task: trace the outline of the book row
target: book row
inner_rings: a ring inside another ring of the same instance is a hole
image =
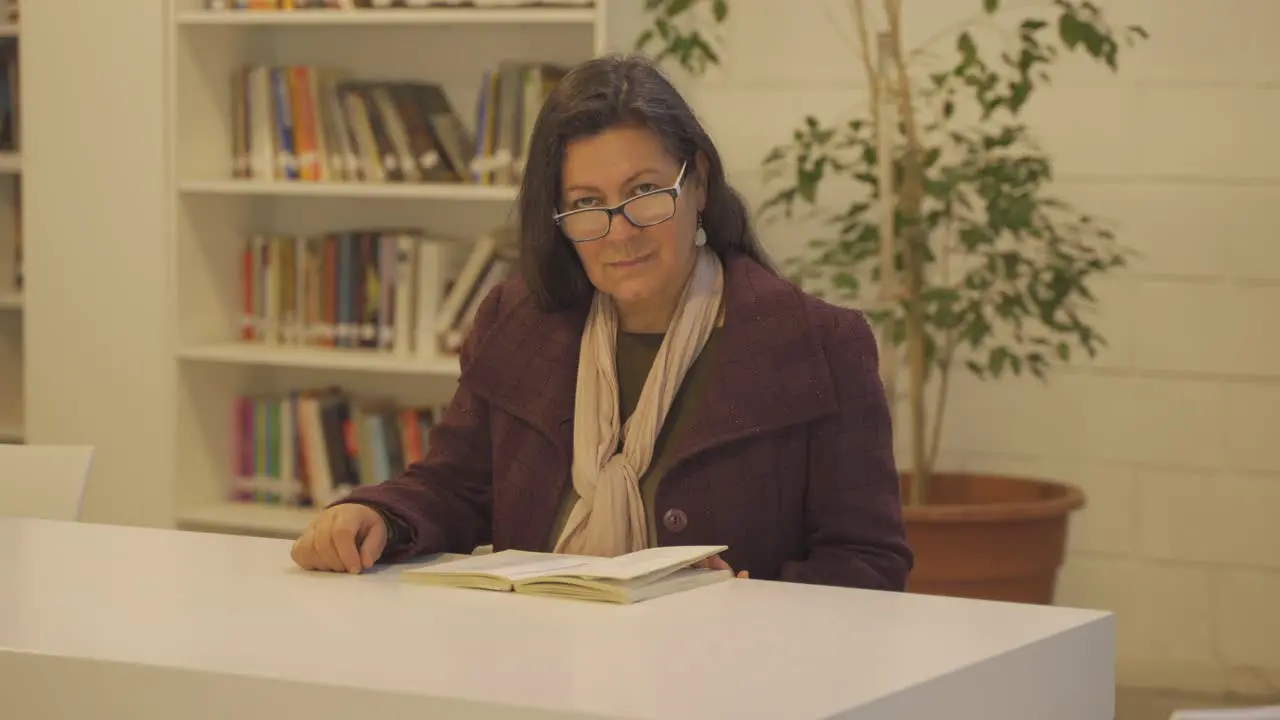
[[[342,497],[354,487],[382,482],[398,475],[404,467],[425,455],[430,431],[442,409],[433,407],[402,407],[389,400],[353,398],[340,387],[293,390],[287,393],[237,396],[233,401],[233,449],[230,496],[231,501],[298,507],[322,507]]]
[[[477,310],[487,293],[515,270],[514,229],[504,226],[473,240],[443,239],[418,231],[377,230],[338,232],[316,235],[252,234],[245,239],[240,271],[241,308],[240,339],[247,343],[353,349],[406,356],[435,357],[457,353],[468,332]]]
[[[280,66],[251,65],[240,68],[233,78],[232,174],[236,178],[296,181],[332,181],[385,183],[462,182],[486,185],[512,185],[521,177],[534,122],[547,94],[565,71],[561,67],[506,59],[482,75],[475,102],[474,132],[469,129],[441,86],[434,82],[399,79],[357,79],[340,70],[302,65]]]

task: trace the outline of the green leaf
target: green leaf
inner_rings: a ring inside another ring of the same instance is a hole
[[[648,28],[641,33],[637,38],[635,45],[635,51],[642,51],[653,39],[655,34],[653,28]]]
[[[674,17],[686,12],[691,6],[694,0],[670,0],[665,9],[665,15],[668,17]]]
[[[999,0],[983,0],[983,6],[985,11],[989,14],[993,14],[998,10]]]
[[[1082,25],[1075,15],[1068,13],[1064,13],[1059,19],[1059,35],[1064,45],[1069,49],[1073,49],[1083,40]]]
[[[712,7],[713,17],[717,23],[723,22],[727,16],[728,12],[727,0],[713,0]]]
[[[710,45],[698,34],[694,34],[691,38],[691,45],[702,53],[704,59],[697,62],[709,62],[714,64],[718,64],[720,60],[718,55]]]
[[[988,368],[991,376],[997,378],[1003,373],[1006,363],[1012,356],[1006,348],[1002,347],[997,347],[992,349],[989,355],[989,364]]]
[[[857,278],[846,272],[839,272],[833,278],[833,282],[837,287],[847,291],[857,292],[859,288],[859,282]]]

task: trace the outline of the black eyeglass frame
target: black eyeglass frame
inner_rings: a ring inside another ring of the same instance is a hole
[[[644,193],[631,197],[612,207],[602,207],[581,208],[552,215],[552,219],[569,241],[578,244],[596,241],[608,235],[612,228],[612,223],[615,216],[621,215],[636,228],[652,227],[668,221],[675,215],[687,167],[687,161],[682,165],[679,173],[673,185]],[[668,193],[673,198],[673,209],[671,214],[661,220],[646,224],[639,224],[624,212],[627,205],[638,200]],[[598,236],[583,240],[575,240],[563,232],[562,219],[577,214],[602,211],[606,213],[608,220],[604,231]]]

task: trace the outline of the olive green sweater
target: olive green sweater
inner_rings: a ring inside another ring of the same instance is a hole
[[[656,545],[656,527],[654,511],[654,501],[659,483],[670,465],[677,438],[691,423],[704,394],[703,390],[719,332],[718,327],[712,333],[703,349],[686,374],[656,440],[652,460],[648,469],[640,479],[642,495],[647,517],[649,544]],[[663,334],[629,333],[619,331],[617,340],[616,369],[619,388],[620,416],[624,423],[634,410],[650,370],[663,340]],[[554,546],[578,497],[570,480],[548,543],[549,550]]]

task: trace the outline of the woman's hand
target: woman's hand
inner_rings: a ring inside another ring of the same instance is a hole
[[[693,567],[717,570],[728,570],[732,573],[732,569],[718,554],[709,558],[699,561],[693,565]],[[744,570],[736,573],[736,577],[741,578],[748,578],[748,572]]]
[[[387,542],[387,528],[381,515],[370,507],[354,503],[338,505],[327,509],[314,519],[293,545],[290,558],[302,569],[355,573],[372,567],[380,556]]]

